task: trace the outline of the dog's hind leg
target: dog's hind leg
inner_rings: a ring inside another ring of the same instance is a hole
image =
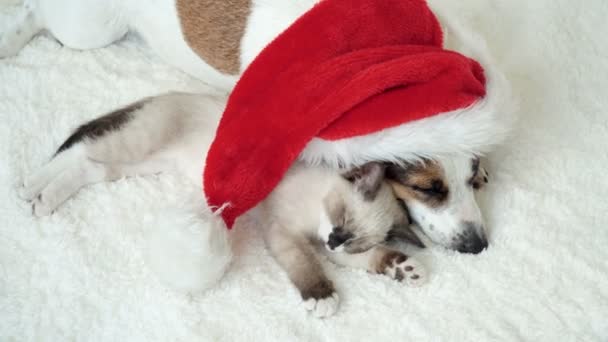
[[[23,6],[10,24],[0,31],[0,58],[10,57],[15,55],[38,33],[43,29],[39,15],[35,9],[31,4],[27,3],[23,5]]]

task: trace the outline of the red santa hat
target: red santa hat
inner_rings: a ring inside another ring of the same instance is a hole
[[[262,51],[245,72],[232,93],[218,128],[216,137],[208,153],[204,173],[204,190],[210,207],[224,207],[221,215],[229,229],[238,217],[261,202],[280,181],[292,163],[298,159],[314,164],[323,163],[335,167],[356,166],[372,160],[401,161],[450,153],[483,153],[504,138],[512,121],[512,117],[506,106],[509,102],[509,89],[502,75],[495,70],[485,51],[484,43],[465,33],[452,23],[445,22],[473,59],[461,53],[445,49],[442,29],[435,15],[423,0],[323,0],[299,19]]]

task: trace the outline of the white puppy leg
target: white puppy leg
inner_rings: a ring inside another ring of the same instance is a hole
[[[34,8],[27,4],[21,8],[19,12],[14,18],[13,22],[7,26],[4,30],[0,31],[0,58],[9,57],[15,55],[31,40],[33,36],[40,32],[42,28],[39,17]]]

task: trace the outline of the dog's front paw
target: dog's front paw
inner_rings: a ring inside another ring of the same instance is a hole
[[[330,281],[321,281],[305,291],[302,291],[302,296],[304,301],[303,304],[306,310],[310,311],[315,317],[322,318],[330,317],[336,313],[339,305],[339,297]]]
[[[397,251],[390,251],[383,257],[378,268],[378,272],[386,275],[409,286],[415,287],[420,286],[427,282],[427,274],[423,265],[419,262],[417,260]]]

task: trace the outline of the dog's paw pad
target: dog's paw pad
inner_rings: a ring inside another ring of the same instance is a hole
[[[339,298],[337,293],[333,292],[330,296],[323,298],[310,298],[304,301],[303,304],[306,310],[310,311],[315,317],[320,318],[325,318],[334,315],[337,311],[339,304]]]
[[[414,258],[411,258],[404,254],[398,251],[390,251],[384,255],[379,264],[378,273],[382,273],[398,281],[403,282],[408,285],[413,287],[422,285],[426,282],[427,276],[424,266]]]
[[[409,259],[400,262],[396,262],[391,266],[387,267],[386,273],[394,279],[401,282],[405,283],[409,286],[414,287],[420,286],[427,282],[427,274],[425,269],[420,262],[412,258],[407,258]]]

